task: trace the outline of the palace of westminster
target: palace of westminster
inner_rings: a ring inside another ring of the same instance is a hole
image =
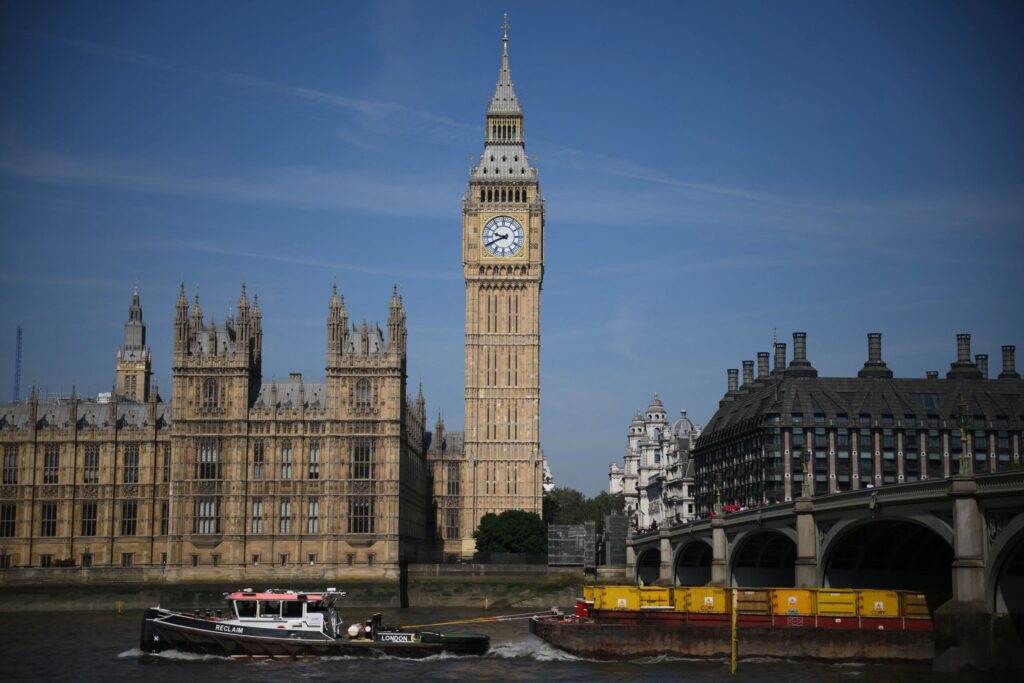
[[[447,433],[442,420],[428,433],[422,387],[415,399],[407,395],[407,328],[402,298],[393,292],[385,331],[376,325],[350,325],[342,295],[332,291],[326,319],[326,378],[312,382],[295,373],[285,382],[262,381],[262,312],[242,285],[236,312],[219,325],[204,318],[198,296],[190,307],[182,285],[175,311],[171,398],[166,401],[151,383],[152,363],[138,290],[134,293],[116,363],[116,382],[110,398],[39,400],[34,389],[26,402],[0,405],[0,445],[4,450],[0,488],[0,568],[62,566],[151,568],[170,578],[216,578],[228,572],[291,571],[297,576],[332,574],[396,577],[402,562],[472,553],[474,532],[483,514],[511,509],[541,513],[545,464],[540,447],[540,295],[543,276],[545,203],[525,150],[522,112],[511,81],[506,25],[498,82],[487,109],[484,151],[471,173],[462,206],[462,257],[466,287],[465,431]]]
[[[152,364],[139,295],[134,292],[116,363],[116,382],[109,398],[40,400],[34,390],[26,402],[0,405],[0,569],[56,566],[103,567],[177,580],[289,572],[310,579],[338,575],[394,578],[406,562],[466,557],[474,551],[473,535],[483,514],[513,509],[541,513],[546,464],[540,445],[540,298],[544,269],[545,201],[525,150],[522,111],[511,81],[506,25],[497,87],[487,109],[484,151],[470,175],[462,206],[462,260],[466,291],[464,432],[446,431],[442,419],[428,432],[424,395],[407,396],[407,316],[397,290],[391,298],[386,326],[350,325],[343,297],[332,291],[327,309],[325,379],[310,382],[297,374],[282,382],[262,379],[262,312],[242,285],[236,312],[219,325],[205,318],[197,296],[190,307],[182,284],[175,311],[171,397],[165,401],[151,383]],[[728,371],[728,390],[703,430],[684,414],[672,425],[658,396],[630,423],[623,466],[611,464],[608,481],[639,528],[677,523],[721,509],[764,505],[870,487],[1021,467],[1024,438],[1024,382],[1016,369],[1014,345],[1002,346],[1002,372],[990,380],[986,353],[971,357],[969,334],[957,335],[957,355],[945,377],[896,378],[882,358],[880,333],[868,334],[868,359],[856,377],[820,377],[807,356],[805,333],[796,332],[789,363],[784,342],[754,359]]]

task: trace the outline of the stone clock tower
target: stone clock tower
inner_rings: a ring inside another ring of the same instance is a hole
[[[466,288],[465,451],[465,480],[470,490],[463,492],[463,537],[469,537],[483,514],[513,509],[542,513],[543,458],[540,446],[540,300],[544,263],[545,211],[535,168],[531,167],[524,144],[523,115],[511,81],[508,50],[508,25],[505,21],[499,80],[487,111],[485,145],[478,164],[470,172],[468,193],[463,201],[462,256]]]

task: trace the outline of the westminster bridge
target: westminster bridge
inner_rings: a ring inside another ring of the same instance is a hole
[[[1021,632],[1024,609],[1024,470],[996,474],[960,476],[797,499],[791,502],[740,511],[637,534],[627,539],[627,565],[631,576],[643,584],[785,587],[879,588],[921,591],[949,600],[936,612],[936,629],[946,613],[953,629],[970,622],[993,638],[1007,630]],[[976,651],[972,659],[992,655]],[[1010,651],[1020,648],[1019,634]]]

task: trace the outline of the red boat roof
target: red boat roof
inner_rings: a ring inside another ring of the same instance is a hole
[[[229,600],[277,600],[286,601],[303,600],[312,602],[323,600],[323,594],[301,593],[273,593],[236,591],[225,596]]]

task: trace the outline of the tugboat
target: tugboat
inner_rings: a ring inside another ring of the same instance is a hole
[[[312,656],[377,656],[384,655],[418,658],[446,652],[461,655],[483,655],[489,650],[489,636],[469,633],[444,633],[382,625],[379,612],[364,623],[354,623],[343,629],[336,602],[347,594],[332,587],[320,592],[303,592],[275,589],[257,592],[248,588],[226,594],[227,608],[215,610],[177,611],[156,607],[148,609],[143,618],[140,645],[142,652],[155,653],[169,650],[237,657],[298,658]]]

